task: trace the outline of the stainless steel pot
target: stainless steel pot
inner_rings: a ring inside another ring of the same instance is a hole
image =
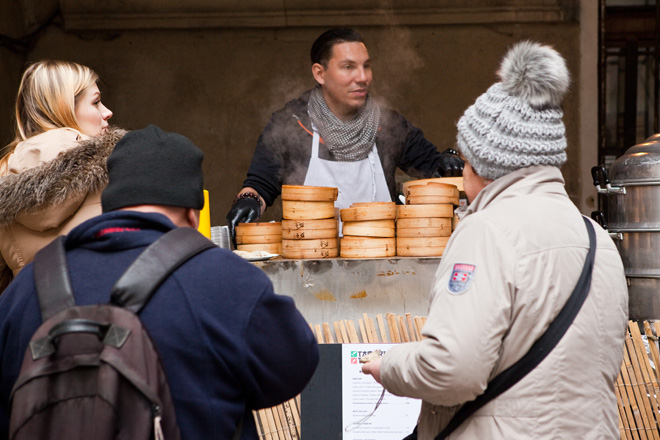
[[[595,185],[600,193],[606,195],[605,214],[599,212],[592,214],[604,227],[608,229],[618,248],[622,258],[629,287],[629,311],[631,319],[660,319],[660,134],[656,134],[645,141],[628,149],[625,154],[616,160],[611,167],[609,173],[602,167],[595,167],[591,170]]]

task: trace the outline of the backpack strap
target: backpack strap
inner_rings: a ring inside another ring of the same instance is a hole
[[[75,305],[75,301],[72,291],[65,255],[64,236],[58,236],[56,239],[36,253],[33,266],[34,277],[41,313],[43,322],[59,312]]]
[[[576,286],[566,303],[541,337],[534,343],[530,349],[520,360],[488,382],[486,391],[474,400],[467,403],[456,413],[442,432],[434,440],[443,440],[469,417],[486,404],[502,393],[508,390],[537,366],[550,353],[566,332],[581,308],[588,295],[590,289],[596,249],[596,235],[591,221],[583,217],[588,233],[590,247],[581,273]]]
[[[111,297],[111,304],[120,306],[137,314],[148,301],[152,295],[167,277],[186,261],[204,250],[217,246],[193,228],[181,227],[169,231],[145,249],[126,271],[113,287]]]

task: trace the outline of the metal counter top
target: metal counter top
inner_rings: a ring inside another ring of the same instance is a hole
[[[402,315],[409,312],[414,316],[427,316],[432,281],[440,261],[440,257],[394,257],[392,258],[354,259],[339,258],[315,260],[301,260],[279,259],[253,263],[262,269],[271,279],[276,293],[293,297],[298,308],[309,323],[313,324],[330,323],[344,319],[357,321],[366,312],[372,319],[378,314],[394,313]]]

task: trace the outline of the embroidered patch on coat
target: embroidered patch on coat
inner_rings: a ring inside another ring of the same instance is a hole
[[[465,292],[470,286],[474,278],[474,274],[476,267],[475,265],[460,263],[456,263],[453,268],[451,277],[449,279],[447,287],[448,293],[456,295]]]

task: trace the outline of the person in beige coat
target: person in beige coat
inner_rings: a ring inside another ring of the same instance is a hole
[[[423,340],[390,348],[382,359],[364,365],[363,372],[373,375],[392,394],[423,399],[416,435],[419,440],[434,440],[462,405],[484,393],[490,380],[524,356],[561,310],[577,283],[590,245],[583,218],[566,193],[560,167],[566,160],[566,142],[560,105],[570,80],[563,58],[552,48],[525,41],[512,48],[504,58],[499,73],[501,78],[466,111],[458,123],[457,145],[465,159],[464,186],[470,205],[449,242],[435,277],[428,319],[422,331]],[[579,439],[619,439],[614,385],[621,366],[628,313],[627,285],[621,260],[614,243],[603,229],[594,223],[597,243],[591,286],[585,302],[561,341],[531,373],[466,419],[448,438],[452,440]]]
[[[16,136],[14,141],[3,149],[0,160],[0,247],[0,292],[25,265],[31,262],[36,252],[59,235],[63,235],[82,222],[101,213],[100,193],[107,183],[106,160],[116,143],[125,132],[121,129],[109,127],[108,122],[113,113],[101,103],[97,74],[87,67],[71,62],[47,60],[35,63],[28,67],[22,77],[16,101]]]

